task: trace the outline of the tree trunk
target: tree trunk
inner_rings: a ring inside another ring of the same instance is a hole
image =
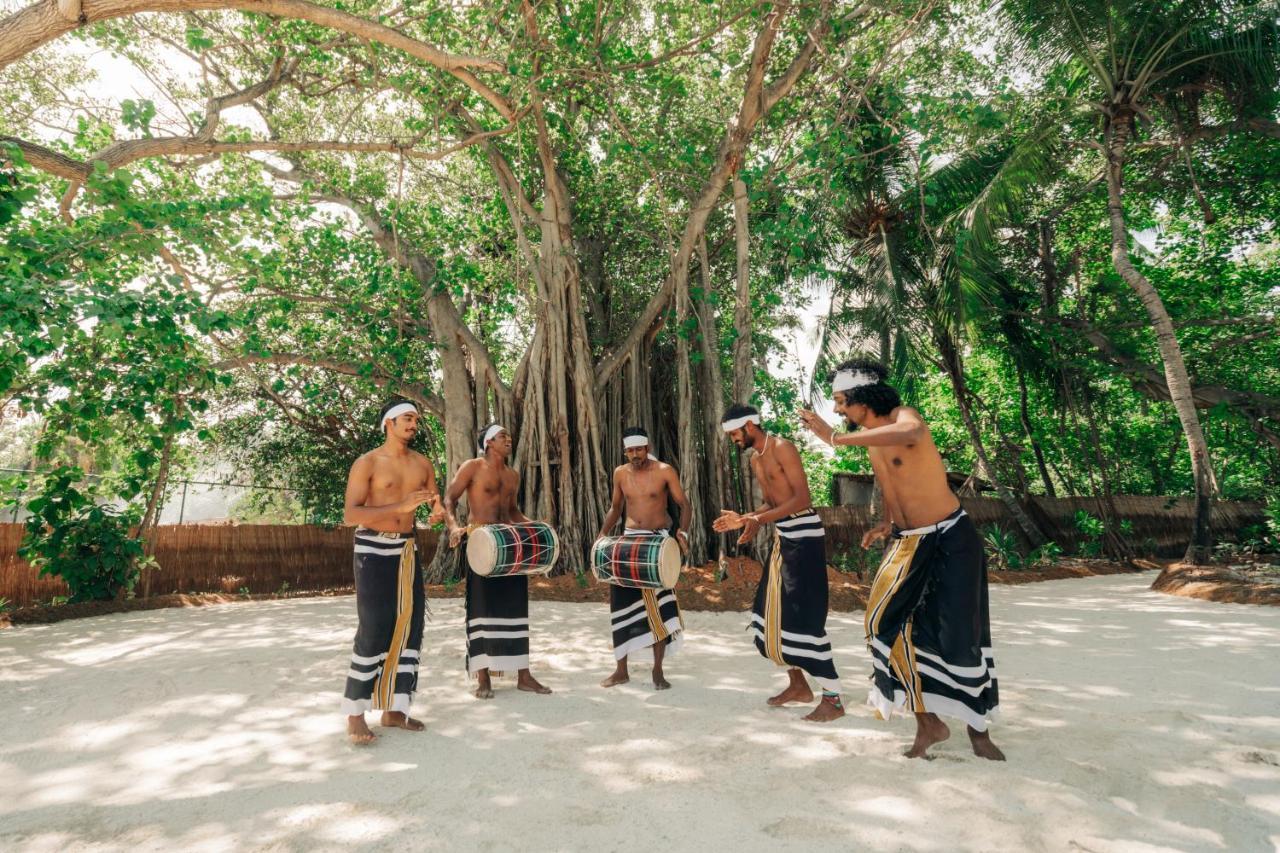
[[[749,229],[748,224],[749,202],[746,184],[739,178],[734,178],[733,183],[733,197],[736,261],[736,289],[733,319],[735,336],[733,344],[733,402],[748,404],[754,391],[753,332],[753,318],[750,295],[749,278]],[[716,412],[717,419],[721,412]]]
[[[995,489],[999,498],[1011,517],[1023,532],[1033,548],[1041,546],[1046,540],[1045,535],[1026,512],[1016,498],[1000,481],[990,461],[970,405],[967,388],[963,374],[963,365],[960,353],[955,343],[946,332],[939,332],[935,338],[953,389],[961,416],[978,461],[980,472]]]
[[[1106,127],[1106,166],[1112,261],[1117,272],[1136,294],[1146,310],[1155,333],[1170,396],[1184,433],[1191,460],[1195,491],[1195,512],[1190,541],[1184,560],[1194,564],[1206,563],[1212,552],[1211,512],[1216,486],[1212,464],[1195,404],[1189,377],[1170,317],[1159,294],[1146,277],[1132,265],[1129,252],[1129,233],[1126,225],[1122,198],[1124,157],[1133,126],[1133,115],[1127,111],[1109,117]]]
[[[1020,420],[1025,434],[1031,445],[1041,479],[1047,496],[1056,498],[1056,491],[1048,470],[1040,443],[1035,437],[1029,416],[1028,393],[1025,375],[1021,365],[1015,365],[1019,386]]]
[[[700,405],[702,413],[704,456],[707,468],[704,508],[704,523],[708,523],[719,515],[721,509],[731,507],[730,498],[727,442],[720,424],[723,407],[724,383],[720,362],[719,333],[711,298],[712,287],[705,233],[699,245],[699,255],[702,296],[695,306],[699,327],[702,357]],[[722,565],[724,560],[724,536],[708,530],[709,551],[714,551],[714,556]]]
[[[677,282],[675,338],[677,383],[677,438],[679,450],[678,468],[692,507],[688,548],[688,563],[699,566],[707,560],[708,541],[703,492],[701,480],[696,425],[699,421],[695,410],[693,371],[690,342],[692,309],[686,279],[684,283]]]

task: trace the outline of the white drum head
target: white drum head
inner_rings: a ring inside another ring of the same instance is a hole
[[[497,543],[488,526],[478,528],[469,535],[466,548],[467,561],[472,571],[481,576],[488,576],[494,569],[497,559]]]
[[[677,584],[681,569],[681,551],[679,545],[673,537],[668,537],[664,542],[659,551],[659,577],[664,589],[673,589]]]

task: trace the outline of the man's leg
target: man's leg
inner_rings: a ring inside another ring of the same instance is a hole
[[[543,685],[533,678],[529,669],[525,668],[518,671],[517,688],[519,690],[544,695],[552,693],[551,689]]]
[[[490,674],[488,668],[483,668],[476,673],[477,685],[473,695],[480,699],[490,699],[494,698],[494,692],[491,685]]]
[[[606,688],[622,684],[629,683],[628,659],[625,655],[618,660],[615,670],[611,675],[601,682],[601,686]]]
[[[413,587],[411,625],[407,648],[420,654],[423,641],[425,622],[426,598],[420,559],[415,552],[415,566],[411,582]],[[394,727],[416,732],[425,730],[425,725],[419,720],[409,717],[407,713],[399,711],[387,711],[382,714],[380,724],[385,727]],[[407,690],[411,696],[417,687],[417,669],[421,657],[416,657],[413,673],[396,673],[396,694]]]
[[[815,709],[804,717],[805,720],[815,722],[829,722],[844,716],[846,713],[839,693],[824,689],[819,703]]]
[[[783,691],[767,700],[768,705],[778,707],[791,702],[809,703],[815,698],[801,669],[793,667],[788,670],[789,684]]]
[[[1006,761],[1005,755],[991,740],[989,732],[979,732],[969,725],[967,728],[973,751],[976,756],[996,761]]]
[[[653,644],[654,665],[652,672],[653,683],[656,690],[662,690],[668,689],[672,686],[666,680],[663,674],[662,665],[668,640],[659,640]]]
[[[926,752],[928,748],[947,739],[951,733],[948,727],[935,713],[916,713],[917,729],[914,741],[911,748],[903,754],[909,758],[929,758]]]
[[[354,744],[359,745],[367,745],[371,743],[376,739],[376,735],[369,729],[363,713],[358,715],[349,715],[347,727],[350,741]]]

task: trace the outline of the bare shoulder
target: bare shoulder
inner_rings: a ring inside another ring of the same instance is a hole
[[[431,460],[424,455],[415,451],[409,451],[410,458],[414,464],[430,469],[435,470]]]
[[[800,454],[794,442],[790,440],[778,437],[775,437],[776,447],[776,451],[781,457],[790,458],[798,458]]]
[[[910,421],[922,424],[924,423],[923,419],[918,410],[908,406],[900,406],[894,409],[893,415],[895,421]]]
[[[615,467],[613,471],[613,478],[616,483],[627,468],[629,463],[624,463]]]
[[[378,450],[373,450],[360,455],[353,463],[351,469],[351,474],[370,470],[376,461]]]

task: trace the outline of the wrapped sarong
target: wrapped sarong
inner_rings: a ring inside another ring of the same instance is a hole
[[[962,508],[937,524],[895,533],[873,582],[865,617],[867,641],[873,660],[873,686],[868,701],[885,720],[896,707],[914,713],[933,713],[957,718],[978,731],[985,731],[998,706],[998,690],[991,643],[986,562],[982,538]]]
[[[619,660],[637,651],[649,649],[657,643],[665,643],[668,656],[679,651],[683,643],[683,621],[674,590],[633,588],[610,585],[610,611],[615,659]],[[625,528],[623,536],[670,535],[666,529],[652,530]]]
[[[344,714],[354,715],[373,710],[408,713],[412,694],[416,689],[426,606],[422,569],[414,545],[414,534],[388,534],[357,527],[354,544],[354,573],[358,624],[341,707]]]
[[[469,674],[476,675],[480,670],[489,669],[492,678],[529,668],[529,630],[528,575],[485,577],[478,575],[468,567],[465,572],[466,668]],[[460,548],[462,563],[466,563],[465,536]]]
[[[839,680],[834,664],[831,644],[825,630],[828,607],[828,584],[825,548],[825,534],[819,517],[810,507],[776,522],[773,547],[756,593],[750,627],[756,647],[762,655],[780,666],[796,667],[813,676],[823,690],[839,693]]]

